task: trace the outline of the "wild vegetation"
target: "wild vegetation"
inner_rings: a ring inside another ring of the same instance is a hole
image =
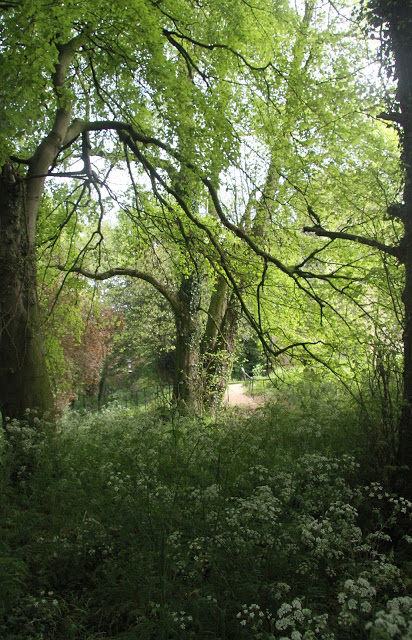
[[[8,426],[11,442],[4,450],[1,483],[2,579],[0,589],[0,630],[3,639],[91,639],[287,639],[410,638],[412,631],[412,599],[408,593],[411,577],[410,542],[405,526],[411,516],[411,503],[385,489],[385,474],[376,474],[363,415],[334,382],[319,381],[314,394],[312,372],[306,371],[289,386],[276,392],[272,403],[248,416],[239,411],[225,411],[214,419],[195,420],[160,409],[148,411],[109,409],[93,414],[68,414],[57,433],[48,432],[46,423],[14,422]]]
[[[0,636],[6,640],[200,639],[325,640],[412,638],[411,596],[412,404],[412,5],[410,0],[151,0],[110,1],[0,0],[0,426],[1,541],[0,546]],[[223,404],[230,378],[249,382],[245,390],[258,396],[256,406],[234,411]]]

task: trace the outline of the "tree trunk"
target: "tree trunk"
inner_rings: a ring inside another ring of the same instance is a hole
[[[405,267],[405,288],[403,294],[403,298],[405,309],[405,323],[403,335],[404,349],[403,394],[403,404],[399,424],[398,455],[398,464],[403,467],[408,467],[406,483],[410,497],[412,494],[412,481],[411,477],[412,465],[412,243],[408,252],[410,254],[409,259]]]
[[[379,0],[377,7],[378,14],[389,25],[390,43],[395,60],[395,71],[398,82],[397,93],[400,115],[396,114],[395,120],[399,122],[403,130],[401,137],[402,153],[401,157],[404,170],[404,182],[403,203],[400,209],[400,214],[404,227],[404,237],[402,241],[403,257],[405,268],[405,286],[403,294],[403,299],[405,310],[405,321],[403,337],[404,343],[404,400],[399,424],[398,463],[406,468],[405,475],[401,482],[404,495],[411,499],[412,495],[412,67],[411,63],[412,55],[412,4],[403,0]]]
[[[35,245],[37,217],[47,175],[61,148],[68,130],[71,117],[71,106],[57,108],[51,130],[39,143],[33,155],[27,163],[29,168],[23,181],[7,160],[1,169],[0,184],[0,410],[3,417],[21,418],[26,409],[38,409],[41,414],[53,411],[53,401],[47,369],[40,328],[37,287]],[[53,84],[57,97],[61,97],[68,70],[77,49],[85,38],[80,34],[64,45],[58,45],[59,55],[53,76]]]
[[[179,310],[175,312],[176,330],[175,365],[174,370],[173,399],[180,408],[192,410],[198,408],[198,384],[197,380],[198,350],[197,340],[198,326],[198,281],[191,276],[182,280],[178,294]]]
[[[27,193],[25,184],[13,169],[10,163],[6,162],[2,168],[0,179],[0,374],[0,410],[3,417],[22,418],[27,408],[36,409],[42,414],[53,411],[53,399],[50,387],[40,328],[37,292],[35,248],[28,226],[25,208]]]
[[[236,341],[238,330],[238,326],[240,315],[240,307],[236,296],[232,293],[228,301],[226,312],[222,322],[221,328],[216,347],[221,354],[218,373],[215,377],[215,385],[211,399],[212,406],[219,407],[223,399],[226,388],[231,375],[233,363],[233,358],[236,345]]]
[[[239,306],[234,295],[230,293],[227,282],[221,277],[217,283],[210,302],[208,319],[201,346],[201,357],[203,393],[203,400],[210,408],[217,408],[221,404],[231,370],[236,340],[239,312]]]
[[[410,62],[412,55],[412,37],[408,36],[409,46],[405,46],[395,49],[395,55],[398,80],[398,95],[402,113],[403,135],[402,141],[403,145],[402,159],[405,173],[405,181],[403,197],[402,216],[404,227],[403,245],[405,260],[405,286],[403,294],[403,299],[405,310],[405,322],[403,338],[404,342],[404,402],[399,425],[399,462],[402,466],[409,467],[405,487],[408,497],[412,498],[412,68]],[[409,20],[412,21],[412,8],[409,8]]]

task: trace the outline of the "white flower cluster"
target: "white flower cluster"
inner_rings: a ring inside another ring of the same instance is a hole
[[[14,419],[10,420],[6,418],[4,427],[7,431],[6,447],[10,447],[14,456],[18,455],[31,456],[40,455],[44,445],[43,433],[42,429],[42,421],[37,417],[36,412],[27,409],[25,419],[19,420]],[[43,426],[47,426],[44,422]]]
[[[392,495],[385,491],[381,484],[377,482],[374,482],[364,488],[369,497],[380,501],[385,500],[392,505],[393,509],[393,514],[395,515],[399,513],[406,515],[407,514],[412,515],[412,502],[408,500],[402,496],[396,496]]]
[[[369,615],[373,608],[377,592],[374,586],[364,577],[359,577],[355,580],[351,579],[346,580],[343,586],[343,590],[338,595],[338,602],[342,605],[338,620],[340,625],[345,628],[350,628],[358,625],[360,621]]]
[[[391,592],[398,592],[404,588],[403,585],[400,569],[390,562],[388,560],[386,556],[381,554],[376,554],[376,558],[371,557],[367,570],[362,572],[361,576],[366,578],[374,585],[377,590],[383,590]]]
[[[251,545],[259,546],[263,549],[267,547],[276,546],[278,542],[279,516],[281,512],[281,503],[273,494],[271,488],[265,485],[256,487],[251,496],[246,498],[233,497],[224,512],[224,517],[221,521],[221,530],[220,540],[224,545],[224,539],[229,540],[238,550]]]
[[[210,562],[207,551],[208,551],[208,539],[200,537],[194,539],[188,546],[188,554],[191,559],[198,565],[198,569],[201,573],[205,571],[210,567]]]
[[[291,603],[284,602],[278,610],[277,613],[275,625],[276,630],[287,633],[289,635],[282,635],[278,640],[333,640],[335,635],[327,630],[328,618],[328,614],[318,615],[313,615],[311,609],[303,607],[302,598],[294,598]]]
[[[52,605],[52,607],[57,607],[58,605],[58,600],[54,597],[54,592],[52,591],[48,591],[47,593],[41,590],[39,599],[34,599],[33,598],[32,603],[35,609],[41,608],[42,605],[46,605],[47,604]]]
[[[261,465],[257,465],[250,467],[247,475],[252,482],[255,481],[260,484],[263,482],[267,483],[270,478],[270,472],[265,466]]]
[[[412,640],[412,597],[404,596],[406,597],[398,597],[388,601],[385,610],[379,610],[376,614],[373,622],[368,622],[365,627],[370,633],[371,640],[390,640],[394,638],[405,640]]]
[[[241,610],[236,615],[240,625],[244,627],[251,626],[253,630],[257,630],[262,628],[264,620],[272,620],[272,614],[268,611],[263,611],[258,604],[253,603],[249,605],[243,603]]]
[[[290,592],[291,588],[289,584],[282,582],[277,582],[272,585],[271,586],[271,592],[273,595],[277,600],[281,600]]]
[[[347,553],[348,547],[353,547],[361,542],[362,538],[362,533],[360,528],[356,524],[357,515],[357,510],[352,506],[341,501],[336,501],[329,508],[322,517],[315,518],[309,515],[302,516],[300,520],[300,528],[301,540],[303,544],[308,550],[311,556],[319,560],[335,560],[342,559]]]
[[[172,616],[173,622],[177,623],[178,627],[182,630],[186,629],[187,628],[189,624],[193,622],[193,618],[192,616],[187,614],[185,611],[182,610],[178,612],[172,612]]]
[[[113,463],[109,462],[106,466],[106,475],[107,485],[115,493],[121,494],[122,496],[127,495],[130,491],[130,487],[131,475],[124,475],[121,470],[115,470]]]
[[[323,510],[331,502],[340,502],[350,504],[354,498],[354,493],[345,478],[352,476],[358,466],[353,457],[344,455],[339,458],[329,457],[317,454],[303,454],[296,463],[297,472],[294,479],[295,485],[295,492],[302,492],[305,497],[306,506],[316,511]]]
[[[55,558],[68,555],[80,557],[100,555],[105,558],[112,553],[114,545],[113,538],[113,530],[109,530],[94,518],[88,517],[84,517],[81,523],[76,527],[69,531],[53,536],[52,541],[52,556]],[[40,544],[50,545],[48,541],[41,537],[36,540]]]

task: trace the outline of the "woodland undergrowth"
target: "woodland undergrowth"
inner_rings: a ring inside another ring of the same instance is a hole
[[[238,411],[224,411],[214,419],[188,419],[161,409],[143,412],[116,408],[89,415],[68,414],[54,434],[29,413],[26,422],[8,424],[9,444],[3,443],[1,474],[0,611],[0,637],[4,640],[106,640],[219,640],[327,640],[412,638],[412,612],[410,551],[412,539],[408,534],[412,505],[385,486],[385,475],[374,465],[362,416],[334,387],[303,385],[278,394],[273,403],[248,415]]]

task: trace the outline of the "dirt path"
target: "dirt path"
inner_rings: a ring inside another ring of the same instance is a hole
[[[233,384],[230,384],[226,391],[225,398],[225,402],[230,406],[236,406],[245,405],[249,406],[253,408],[256,408],[261,405],[254,399],[250,396],[246,394],[241,383],[237,383]]]

